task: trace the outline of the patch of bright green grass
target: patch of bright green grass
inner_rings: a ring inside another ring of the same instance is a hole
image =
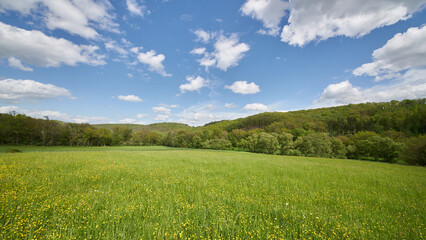
[[[283,239],[305,238],[362,239],[423,239],[425,234],[426,168],[359,161],[281,156],[235,152],[173,149],[161,147],[75,148],[58,147],[52,148],[22,148],[23,154],[0,153],[0,238],[5,239],[165,239]]]

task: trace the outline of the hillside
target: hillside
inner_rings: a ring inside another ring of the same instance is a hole
[[[396,101],[376,103],[351,104],[344,106],[286,112],[270,112],[262,113],[243,118],[206,124],[202,129],[213,129],[217,128],[229,132],[235,129],[240,129],[247,130],[260,128],[268,132],[277,132],[284,130],[302,129],[329,133],[333,135],[344,135],[353,134],[360,131],[370,131],[378,133],[391,130],[401,132],[408,136],[415,136],[425,134],[426,128],[426,99]]]

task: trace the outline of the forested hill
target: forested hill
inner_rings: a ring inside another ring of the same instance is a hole
[[[263,129],[267,132],[278,132],[297,129],[311,130],[318,132],[325,132],[335,136],[340,135],[350,135],[360,131],[370,131],[380,133],[391,130],[401,132],[408,136],[415,136],[425,134],[426,128],[426,97],[425,99],[409,100],[374,103],[352,104],[344,106],[286,112],[272,112],[262,113],[244,118],[237,119],[206,124],[203,128],[208,129],[220,129],[229,132],[235,129],[251,130],[252,129]]]

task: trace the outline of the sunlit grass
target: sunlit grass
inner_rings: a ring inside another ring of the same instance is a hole
[[[250,239],[334,238],[423,239],[425,234],[426,168],[358,161],[278,156],[237,152],[172,149],[163,147],[48,148],[22,148],[23,153],[0,153],[0,238],[5,239],[91,239]]]

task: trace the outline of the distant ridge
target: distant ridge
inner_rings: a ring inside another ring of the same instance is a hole
[[[233,120],[226,120],[208,123],[199,128],[208,129],[220,129],[229,132],[235,129],[251,130],[252,129],[263,129],[267,132],[279,132],[282,130],[302,129],[329,133],[333,135],[342,135],[353,134],[359,131],[371,131],[379,133],[385,131],[392,130],[402,132],[408,136],[422,134],[426,134],[426,98],[421,99],[372,103],[350,104],[342,106],[331,107],[285,112],[267,112]]]

